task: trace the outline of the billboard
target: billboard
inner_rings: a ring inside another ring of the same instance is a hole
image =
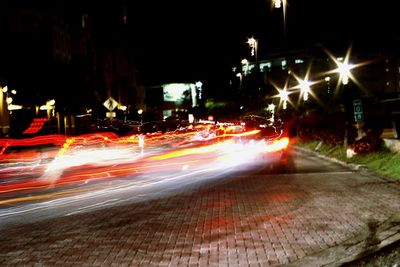
[[[172,83],[174,84],[169,84],[163,85],[163,100],[167,102],[174,102],[178,104],[182,103],[184,99],[190,97],[191,93],[191,84],[179,83]]]

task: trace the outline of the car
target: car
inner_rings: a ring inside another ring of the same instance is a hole
[[[280,120],[276,123],[265,117],[256,115],[247,115],[249,116],[242,117],[240,121],[246,132],[254,131],[255,134],[247,136],[247,141],[254,140],[262,141],[263,146],[260,155],[267,171],[281,172],[285,172],[293,167],[293,160],[291,155],[289,135],[284,130],[284,126]]]
[[[64,135],[54,134],[52,135],[37,136],[28,138],[20,139],[12,139],[8,138],[0,139],[0,163],[20,163],[29,164],[33,162],[42,161],[46,161],[55,157],[67,139]]]

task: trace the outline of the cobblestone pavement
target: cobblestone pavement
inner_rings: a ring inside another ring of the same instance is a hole
[[[22,224],[8,227],[0,232],[0,266],[280,266],[339,266],[400,239],[400,185],[362,172],[354,172],[339,166],[333,166],[310,155],[296,155],[296,172],[272,174],[267,172],[233,175],[213,182],[192,185],[169,195],[141,203],[133,203],[84,214],[71,215],[30,224]],[[315,171],[318,166],[325,171]]]

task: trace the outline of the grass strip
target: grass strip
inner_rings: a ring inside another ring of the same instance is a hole
[[[347,163],[359,164],[365,166],[368,170],[378,174],[385,177],[396,180],[400,180],[400,153],[391,152],[390,150],[385,147],[383,147],[377,151],[372,152],[364,154],[356,154],[352,157],[348,159],[346,152],[346,148],[342,146],[333,146],[323,143],[319,143],[322,141],[316,140],[310,140],[312,141],[298,142],[296,145],[300,147],[315,151],[329,157],[335,158],[339,160],[343,161]]]

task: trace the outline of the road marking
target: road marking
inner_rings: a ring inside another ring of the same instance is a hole
[[[343,174],[354,174],[354,172],[352,171],[334,171],[330,172],[312,172],[296,173],[292,173],[295,175],[310,175],[321,174],[326,175]]]
[[[253,174],[243,175],[237,176],[240,177],[248,177],[249,175],[258,176],[294,176],[313,175],[336,175],[349,174],[353,174],[356,172],[348,171],[336,171],[332,172],[313,172],[295,173],[257,173]]]
[[[66,214],[63,216],[68,216],[84,212],[87,212],[89,210],[94,209],[92,208],[104,207],[108,205],[113,204],[113,202],[117,201],[120,199],[118,198],[114,198],[116,199],[112,199],[108,200],[98,203],[91,205],[90,205],[83,207],[78,208],[77,210]]]

